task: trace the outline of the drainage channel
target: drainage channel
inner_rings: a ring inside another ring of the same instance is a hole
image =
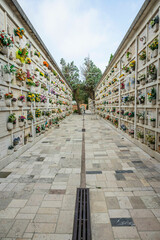
[[[76,200],[75,207],[74,221],[73,228],[73,233],[72,240],[90,240],[92,239],[91,230],[90,210],[90,203],[89,190],[90,189],[86,188],[86,179],[85,160],[85,119],[83,114],[83,119],[82,138],[82,145],[81,164],[81,171],[80,188],[77,188]]]

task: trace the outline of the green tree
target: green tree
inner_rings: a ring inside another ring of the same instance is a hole
[[[102,73],[101,71],[93,62],[89,57],[88,57],[84,59],[84,63],[82,68],[81,69],[82,74],[84,78],[84,88],[86,92],[87,94],[88,92],[88,97],[89,97],[93,100],[95,100],[95,95],[94,90],[97,84],[101,78],[102,77]]]
[[[79,78],[79,71],[78,67],[74,64],[74,61],[73,61],[70,63],[66,63],[66,61],[62,58],[60,61],[60,63],[62,67],[62,72],[67,81],[69,82],[72,88],[73,94],[73,100],[75,100],[77,104],[78,113],[80,114],[80,104],[83,100],[82,88],[82,84]]]
[[[110,55],[109,63],[108,64],[110,63],[113,57],[113,54]]]

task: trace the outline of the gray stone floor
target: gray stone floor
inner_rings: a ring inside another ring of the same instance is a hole
[[[59,129],[53,129],[48,135],[1,171],[11,173],[5,178],[0,178],[0,239],[5,240],[26,240],[30,239],[37,240],[71,240],[75,205],[76,189],[80,183],[82,130],[82,116],[71,116],[62,122]],[[101,120],[97,120],[87,114],[85,117],[86,159],[86,183],[90,190],[92,233],[93,240],[121,240],[125,239],[136,240],[140,239],[145,240],[160,240],[160,163],[145,153],[140,149],[116,132]]]

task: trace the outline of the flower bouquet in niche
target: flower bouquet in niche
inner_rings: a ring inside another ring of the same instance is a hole
[[[17,98],[12,98],[12,101],[11,99],[13,107],[16,107],[17,105]]]
[[[151,101],[152,105],[155,105],[156,103],[156,89],[153,87],[151,90],[151,92],[148,92],[148,99],[150,103]]]
[[[135,60],[134,60],[130,62],[129,66],[131,67],[132,71],[135,71],[135,64],[136,64]]]
[[[42,123],[41,128],[42,133],[45,133],[45,125],[43,124]]]
[[[17,27],[19,28],[15,29],[14,28],[15,39],[17,43],[19,43],[19,39],[22,39],[24,34],[24,28]]]
[[[46,96],[42,95],[40,97],[41,102],[41,106],[45,106],[45,104],[47,101],[47,100]]]
[[[27,105],[30,106],[31,106],[32,102],[36,101],[35,100],[35,95],[33,93],[29,92],[27,95]]]
[[[26,70],[30,70],[31,60],[28,56],[25,60],[25,66]]]
[[[129,134],[133,139],[134,135],[134,129],[130,129],[129,132]]]
[[[38,104],[41,100],[41,95],[37,93],[35,93],[35,102],[37,107],[38,105]]]
[[[28,124],[30,124],[28,125],[32,124],[33,118],[34,120],[32,112],[30,110],[27,115]]]
[[[148,69],[148,73],[150,77],[149,81],[150,79],[150,81],[158,79],[157,78],[157,70],[155,65],[154,64],[150,64]]]
[[[152,58],[153,58],[157,57],[158,53],[158,39],[157,38],[155,39],[154,40],[149,46],[149,47],[152,51]]]
[[[140,104],[144,104],[145,102],[145,96],[144,95],[140,95],[138,98]]]
[[[13,97],[13,96],[12,92],[8,92],[10,93],[7,93],[4,95],[5,97],[6,106],[11,106],[11,100]]]
[[[13,38],[6,33],[5,32],[3,29],[1,32],[0,30],[0,52],[5,55],[9,54],[8,53],[8,49],[6,48],[10,47],[13,47]]]
[[[11,114],[10,114],[8,118],[7,127],[7,128],[9,131],[13,129],[13,125],[17,124],[16,123],[16,120],[15,113]]]
[[[23,83],[26,79],[26,74],[22,69],[18,69],[16,72],[16,77],[17,85],[20,86],[22,85],[22,81]]]
[[[28,55],[28,48],[26,47],[24,48],[19,48],[16,53],[16,59],[20,60],[15,62],[18,64],[21,65],[24,65],[22,64],[26,62],[25,61]]]
[[[147,64],[146,63],[146,51],[144,50],[139,54],[139,58],[142,62],[143,60],[143,65]]]
[[[41,131],[41,127],[38,125],[37,124],[35,131],[36,129],[36,136],[39,136]]]
[[[41,55],[39,51],[35,50],[34,55],[34,60],[38,63]]]
[[[146,75],[145,74],[141,74],[140,76],[139,74],[138,81],[138,85],[140,83],[142,86],[145,85],[146,81]]]
[[[151,118],[150,121],[151,126],[154,128],[155,128],[156,124],[156,119],[155,118]]]
[[[25,95],[20,95],[18,99],[18,106],[21,107],[23,106],[23,102],[25,102]]]
[[[20,115],[18,119],[19,121],[19,127],[23,127],[24,125],[24,123],[26,118],[23,114],[21,117]]]
[[[40,109],[36,109],[35,114],[36,118],[40,118],[41,114],[41,113]]]
[[[144,133],[142,131],[138,130],[137,133],[137,138],[141,141],[139,142],[144,143]]]
[[[15,66],[13,65],[4,65],[3,68],[4,75],[3,78],[4,76],[4,81],[9,82],[11,82],[12,78],[11,80],[11,75],[16,71],[15,68]]]

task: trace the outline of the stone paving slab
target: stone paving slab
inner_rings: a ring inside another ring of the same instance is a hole
[[[66,119],[60,125],[60,129],[53,129],[48,135],[3,169],[0,172],[11,173],[7,176],[2,173],[0,180],[0,239],[3,240],[71,240],[73,224],[76,190],[80,183],[81,162],[82,128],[82,116],[74,115]],[[91,119],[90,116],[85,115],[86,163],[86,171],[91,174],[86,174],[86,183],[90,190],[91,215],[92,231],[92,240],[141,240],[160,240],[160,163],[154,159],[123,137],[109,126],[102,121]],[[122,226],[112,226],[111,219],[125,219],[123,227],[123,221],[121,221]],[[132,219],[135,226],[125,226],[126,219]]]

